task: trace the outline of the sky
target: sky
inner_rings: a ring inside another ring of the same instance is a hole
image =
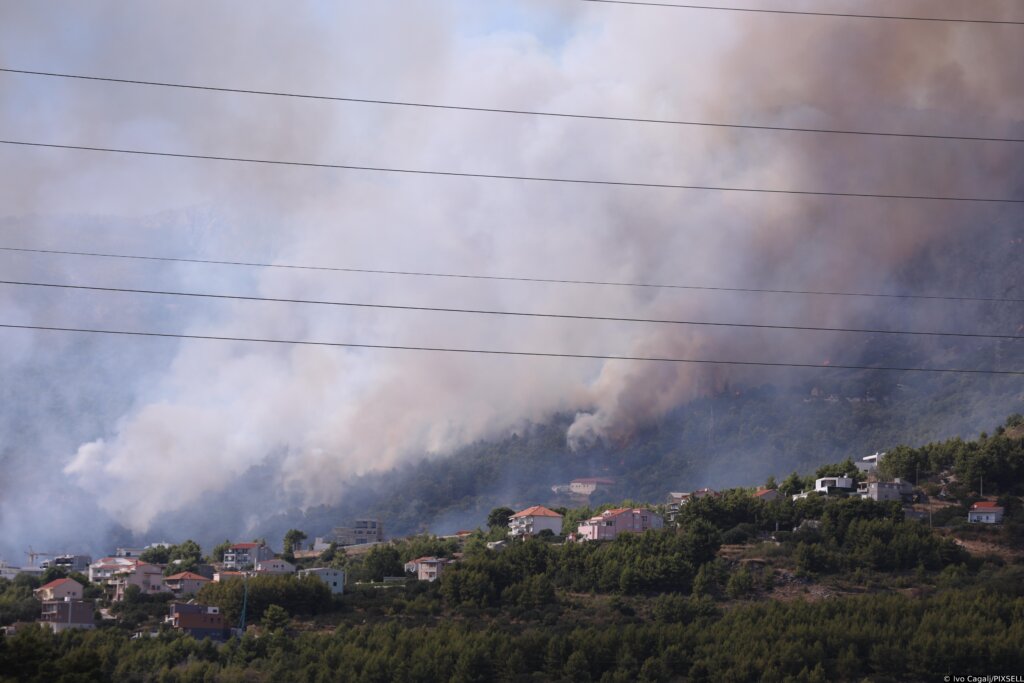
[[[1019,27],[742,14],[557,0],[312,2],[274,6],[219,1],[202,3],[6,3],[0,7],[0,67],[305,94],[629,117],[1024,138],[1024,46]],[[359,473],[439,454],[559,412],[578,416],[565,436],[571,444],[615,438],[728,381],[786,380],[778,371],[612,361],[500,357],[0,329],[0,558],[20,563],[25,549],[102,552],[117,525],[142,537],[164,517],[227,491],[255,467],[270,472],[272,495],[254,491],[246,519],[335,500],[341,483]],[[904,266],[939,240],[985,225],[1019,226],[1020,209],[1012,205],[790,196],[464,178],[149,157],[0,145],[0,246],[314,266],[736,287],[892,291]],[[659,183],[867,193],[1021,197],[1024,183],[1018,144],[786,133],[467,112],[188,90],[0,73],[0,138],[7,140],[361,166]],[[842,335],[770,332],[234,301],[0,285],[0,323],[219,336],[550,352],[716,358],[821,364],[852,358]],[[929,303],[898,311],[869,301],[630,288],[409,277],[0,251],[1,279],[284,298],[579,314],[835,326],[875,324],[929,327],[952,321]],[[957,16],[963,3],[928,2],[789,2],[785,8]],[[1011,2],[987,2],[985,18],[1022,18]]]

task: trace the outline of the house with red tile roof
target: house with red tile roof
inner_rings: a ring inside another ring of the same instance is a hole
[[[37,599],[45,601],[64,600],[81,600],[83,596],[83,586],[78,582],[73,579],[67,578],[61,578],[50,582],[34,590],[33,594]]]
[[[561,533],[562,523],[562,515],[543,506],[535,505],[514,514],[509,519],[509,535],[513,538],[537,535],[546,529],[557,535]]]
[[[968,523],[1000,524],[1003,518],[1004,508],[992,501],[978,501],[972,505],[968,513]]]
[[[766,502],[771,502],[780,498],[780,495],[776,489],[759,488],[753,496],[757,499]]]
[[[611,540],[623,533],[642,533],[652,529],[661,529],[664,525],[664,521],[661,516],[646,508],[619,508],[606,511],[580,523],[576,534],[577,540]]]
[[[164,582],[167,589],[176,595],[194,595],[205,585],[211,582],[211,580],[193,572],[181,572],[164,578]]]

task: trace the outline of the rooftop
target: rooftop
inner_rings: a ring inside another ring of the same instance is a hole
[[[563,516],[558,513],[543,506],[535,505],[512,515],[511,518],[518,518],[531,516],[552,517],[560,518]]]

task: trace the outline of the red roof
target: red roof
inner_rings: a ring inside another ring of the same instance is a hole
[[[165,577],[165,581],[178,580],[191,580],[210,581],[210,579],[192,572],[186,572],[188,571]]]
[[[237,549],[251,549],[256,548],[261,546],[263,544],[252,542],[247,543],[240,543],[231,545],[230,548],[234,550]]]
[[[761,497],[770,493],[777,493],[776,489],[759,489],[754,495],[757,497]]]
[[[998,503],[991,501],[979,501],[972,505],[972,510],[1002,510],[1002,507],[998,505]]]
[[[511,518],[518,518],[530,516],[553,517],[561,518],[562,515],[543,506],[536,505],[521,511],[511,516]]]
[[[71,579],[67,578],[61,578],[52,581],[40,587],[38,590],[50,589],[55,588],[69,582],[73,582],[77,584],[77,582]]]

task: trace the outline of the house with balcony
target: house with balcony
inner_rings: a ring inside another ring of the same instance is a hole
[[[509,519],[509,536],[513,538],[535,536],[547,529],[556,535],[561,533],[563,516],[558,513],[543,506],[536,505],[513,514]]]
[[[167,590],[173,593],[177,596],[190,595],[196,594],[205,585],[212,581],[208,578],[192,572],[181,572],[164,578],[164,583]]]
[[[184,632],[197,639],[209,638],[213,640],[226,640],[230,632],[218,607],[192,603],[185,603],[175,602],[170,605],[169,614],[164,621],[174,629]]]
[[[118,602],[123,601],[130,586],[138,586],[141,595],[153,595],[169,591],[164,581],[162,566],[138,561],[132,569],[117,573],[107,582],[114,587],[113,601]]]
[[[95,629],[95,607],[93,601],[85,601],[78,599],[66,599],[62,600],[43,600],[42,609],[38,623],[51,630],[56,634],[68,629]]]
[[[273,559],[274,555],[273,551],[264,543],[253,542],[249,543],[239,543],[231,545],[223,554],[223,565],[225,569],[232,570],[251,569],[260,561]]]
[[[580,523],[576,535],[577,540],[583,541],[590,540],[612,540],[622,533],[642,533],[650,530],[663,528],[665,522],[661,516],[646,508],[619,508],[606,511]]]

